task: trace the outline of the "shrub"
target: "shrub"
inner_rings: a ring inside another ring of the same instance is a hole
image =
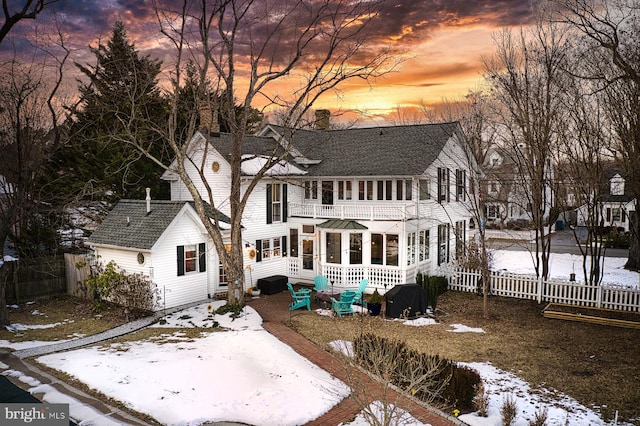
[[[368,303],[373,304],[381,304],[382,302],[382,297],[379,293],[377,289],[374,289],[374,291],[370,297]]]
[[[424,280],[423,288],[426,290],[427,296],[427,305],[431,307],[435,311],[437,304],[438,297],[446,291],[448,287],[448,282],[446,277],[442,276],[431,276]]]
[[[529,421],[529,425],[532,426],[544,426],[546,423],[548,419],[548,411],[547,407],[546,407],[536,410],[536,411],[534,415],[534,419]]]
[[[115,262],[111,261],[105,266],[99,265],[92,277],[87,280],[87,285],[94,297],[93,305],[93,309],[98,312],[102,310],[105,302],[111,302],[124,307],[134,314],[145,314],[151,312],[159,301],[159,293],[149,278],[140,273],[129,274],[119,268]]]
[[[240,303],[236,303],[232,304],[227,303],[219,308],[215,311],[216,314],[223,315],[229,313],[232,320],[239,318],[244,308],[244,305]]]
[[[464,245],[464,252],[457,257],[457,260],[460,266],[467,269],[480,270],[482,269],[482,246],[474,240],[471,240]],[[487,249],[486,254],[487,267],[490,269],[494,263],[492,251],[488,250]]]
[[[428,402],[435,401],[456,406],[463,411],[471,412],[476,385],[481,382],[478,374],[474,371],[464,367],[458,367],[456,363],[441,358],[437,355],[430,355],[419,352],[407,346],[404,342],[391,340],[369,333],[365,333],[356,338],[353,344],[355,359],[363,367],[423,401]]]
[[[478,416],[484,417],[488,417],[489,395],[485,390],[483,382],[480,382],[474,387],[475,395],[473,399],[473,408],[477,413]]]
[[[481,379],[476,371],[466,367],[461,367],[454,363],[449,362],[450,374],[450,379],[444,391],[443,395],[446,401],[453,405],[462,411],[467,412],[473,411],[474,407],[474,400],[476,393],[477,386],[481,383]]]
[[[612,248],[629,249],[629,236],[622,232],[612,231],[605,237],[604,245],[605,243],[606,248]]]
[[[502,406],[501,406],[500,411],[502,418],[504,426],[509,426],[513,424],[517,416],[517,403],[513,395],[509,394],[504,397]]]

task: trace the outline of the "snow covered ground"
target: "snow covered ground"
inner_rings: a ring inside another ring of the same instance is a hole
[[[534,263],[530,253],[525,251],[495,250],[490,250],[493,254],[493,263],[492,270],[498,271],[502,270],[514,273],[535,275]],[[603,276],[603,284],[612,286],[619,285],[625,287],[638,288],[640,278],[637,272],[625,270],[624,265],[628,259],[617,257],[607,257],[603,259],[602,267],[604,271]],[[571,273],[576,273],[576,280],[584,282],[582,267],[582,256],[563,253],[551,253],[549,262],[550,274],[550,278],[559,278],[568,279]]]
[[[241,317],[232,321],[228,315],[212,315],[212,311],[224,302],[214,302],[195,307],[169,316],[166,323],[155,327],[212,327],[214,320],[229,330],[225,332],[205,333],[198,339],[188,338],[184,333],[166,334],[159,339],[96,346],[38,357],[39,362],[77,378],[92,388],[138,411],[149,414],[163,424],[180,425],[197,425],[206,421],[234,421],[257,425],[298,425],[319,417],[348,395],[349,391],[346,385],[311,363],[264,330],[259,315],[248,306]],[[499,410],[505,395],[511,395],[516,399],[520,415],[515,426],[525,426],[537,410],[547,407],[548,411],[548,425],[605,425],[596,413],[567,396],[551,390],[532,390],[527,383],[513,374],[497,369],[488,363],[467,364],[479,372],[490,396],[489,418],[465,415],[459,418],[472,426],[492,426],[501,424]],[[31,392],[48,403],[69,403],[71,416],[86,425],[116,425],[109,416],[104,416],[24,374],[0,364],[3,374],[16,376],[31,387]],[[494,268],[527,273],[526,255],[521,252],[496,252]],[[612,280],[619,284],[638,282],[637,274],[622,270],[615,259],[606,259],[605,281]],[[560,255],[552,258],[553,273],[564,274],[574,261]],[[484,333],[482,329],[470,328],[462,324],[450,324],[451,332],[469,332]],[[434,320],[420,319],[405,322],[407,326],[423,327],[434,325]],[[417,426],[422,425],[407,414],[401,424]],[[14,345],[0,340],[0,347],[26,348],[29,343]],[[359,426],[368,424],[362,415],[349,424]],[[33,347],[43,342],[29,342]]]

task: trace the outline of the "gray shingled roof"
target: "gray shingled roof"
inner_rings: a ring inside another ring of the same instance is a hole
[[[124,200],[118,202],[105,219],[91,235],[88,239],[88,244],[96,244],[150,250],[154,244],[187,202],[183,201],[173,201],[151,200],[151,213],[147,215],[146,200]]]
[[[435,160],[447,141],[455,134],[462,138],[460,126],[456,121],[452,123],[345,129],[341,130],[297,130],[292,134],[281,127],[271,126],[292,142],[293,147],[302,153],[307,159],[322,160],[319,164],[300,166],[313,176],[412,176],[423,173]],[[268,137],[250,136],[245,139],[243,146],[243,153],[255,153],[264,154],[273,149],[274,140]],[[227,155],[230,151],[230,139],[228,134],[222,134],[217,138],[210,138],[212,145],[222,154]]]
[[[119,201],[88,239],[89,244],[105,245],[145,250],[150,250],[169,225],[186,204],[194,205],[192,202],[155,200],[151,200],[151,212],[147,215],[146,200],[129,200],[125,199]],[[216,211],[220,221],[230,223],[230,219],[220,212]],[[213,217],[210,211],[208,216]]]

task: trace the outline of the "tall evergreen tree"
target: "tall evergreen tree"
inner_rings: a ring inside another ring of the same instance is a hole
[[[128,40],[124,24],[118,21],[106,45],[99,43],[97,47],[91,49],[96,58],[95,66],[76,64],[89,81],[80,85],[80,101],[70,133],[71,147],[61,153],[58,166],[68,174],[69,189],[81,190],[95,198],[102,198],[102,194],[112,199],[143,197],[145,187],[151,187],[155,198],[165,198],[168,194],[159,177],[164,170],[126,142],[133,136],[146,149],[158,158],[163,158],[162,144],[157,135],[157,128],[166,125],[167,107],[156,82],[162,63],[147,56],[141,57],[133,44]]]

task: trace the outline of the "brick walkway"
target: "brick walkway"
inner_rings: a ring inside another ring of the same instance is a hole
[[[290,315],[297,315],[300,311],[289,312],[288,307],[291,298],[287,291],[273,295],[264,295],[259,298],[248,301],[248,305],[254,308],[263,317],[263,327],[280,340],[290,346],[297,352],[324,370],[346,383],[357,383],[367,387],[367,395],[371,402],[376,399],[381,400],[384,386],[356,368],[346,366],[345,363],[331,353],[321,348],[286,325],[290,319]],[[422,422],[436,426],[463,425],[460,421],[436,410],[428,408],[398,394],[394,390],[387,389],[386,400],[410,412],[413,417]],[[364,408],[358,406],[354,398],[347,397],[328,412],[307,425],[335,425],[354,418]]]

